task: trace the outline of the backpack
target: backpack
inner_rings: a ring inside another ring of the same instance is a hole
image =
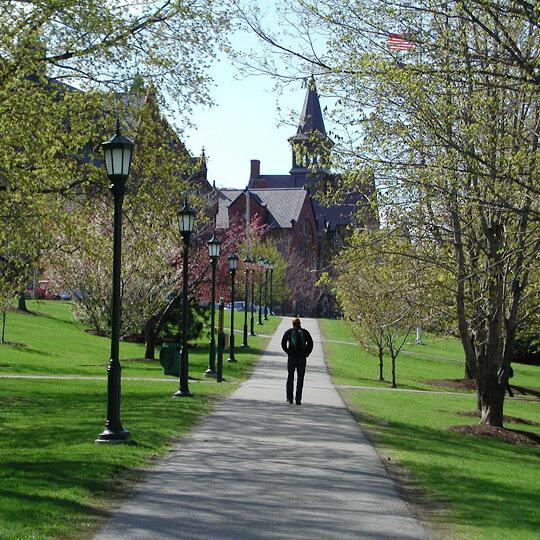
[[[293,356],[305,356],[305,343],[304,334],[302,329],[296,328],[292,330],[290,338],[289,354]]]

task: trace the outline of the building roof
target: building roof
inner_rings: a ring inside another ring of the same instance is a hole
[[[308,86],[296,134],[296,135],[290,139],[298,139],[305,138],[309,133],[316,132],[322,134],[325,138],[327,137],[318,94],[314,78],[312,76],[308,82]]]
[[[294,177],[289,174],[283,175],[277,175],[263,174],[251,179],[250,177],[249,184],[250,191],[252,189],[271,189],[303,187],[304,183],[296,186]]]
[[[218,189],[218,205],[216,217],[216,228],[228,229],[229,225],[229,221],[228,208],[238,197],[242,192],[242,190],[222,189]]]
[[[294,200],[283,196],[283,193],[304,188],[312,193],[311,199],[320,237],[327,231],[333,232],[354,222],[357,206],[363,197],[362,193],[350,193],[343,202],[329,206],[325,206],[316,200],[315,195],[320,188],[331,189],[337,177],[323,170],[312,171],[303,164],[297,164],[293,149],[293,168],[288,175],[260,174],[260,162],[252,159],[252,166],[248,186],[251,193],[270,192],[281,192],[280,198],[268,195],[260,198],[264,203],[270,205],[269,210],[275,220],[273,227],[283,227],[282,223],[286,223],[285,227],[290,227],[290,219],[297,219],[294,211],[291,207],[295,205]],[[334,145],[326,132],[318,94],[314,78],[310,77],[296,134],[288,140],[292,143],[307,143],[309,148],[309,143],[314,136],[326,140],[329,145]],[[228,213],[225,206],[221,206],[218,212],[220,227],[228,227]],[[221,190],[230,194],[226,197],[236,197],[243,192],[239,190]]]
[[[294,221],[298,221],[298,219],[308,193],[302,188],[279,188],[277,189],[249,189],[249,195],[261,206],[266,207],[268,214],[265,219],[265,223],[272,228],[281,228],[286,229],[292,227]],[[240,196],[244,196],[245,190],[219,189],[218,210],[216,218],[216,228],[229,228],[229,214],[228,209]]]
[[[358,203],[362,197],[362,193],[352,193],[343,202],[329,206],[324,205],[311,196],[314,212],[318,224],[319,234],[322,235],[326,227],[330,232],[341,226],[350,224],[354,218]],[[274,190],[281,191],[304,189],[306,185],[311,185],[311,182],[307,183],[307,178],[304,176],[282,175],[260,175],[255,179],[250,179],[249,185],[250,193],[254,193],[260,191],[270,191]],[[226,190],[230,192],[236,191],[237,196],[244,192],[240,190]]]

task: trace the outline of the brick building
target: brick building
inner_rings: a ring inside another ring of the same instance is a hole
[[[273,238],[288,241],[285,245],[290,245],[305,261],[311,280],[320,268],[326,267],[335,249],[341,244],[350,224],[363,225],[356,222],[356,212],[362,202],[373,190],[372,186],[367,186],[368,193],[349,193],[341,204],[325,206],[315,196],[322,191],[331,190],[337,181],[337,177],[324,168],[321,153],[332,149],[333,143],[326,131],[315,82],[312,77],[309,82],[296,134],[289,138],[292,155],[292,166],[288,174],[262,174],[260,160],[251,159],[250,176],[245,190],[231,189],[220,189],[218,195],[217,228],[227,228],[232,221],[246,222],[246,204],[248,204],[250,219],[259,216]],[[309,300],[295,299],[294,306],[303,306],[302,312],[319,314],[330,311],[331,299],[322,297],[316,299],[316,306],[305,304],[313,302],[313,294]],[[373,218],[373,225],[378,221]]]

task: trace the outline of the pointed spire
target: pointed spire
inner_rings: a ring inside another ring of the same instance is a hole
[[[207,173],[207,161],[204,147],[202,147],[201,156],[200,154],[199,163],[201,176],[206,179]]]
[[[300,117],[299,123],[297,131],[297,135],[304,134],[315,131],[320,133],[326,137],[326,132],[317,90],[313,75],[312,74],[307,85],[307,90],[302,111]]]
[[[317,90],[313,74],[307,82],[307,90],[296,134],[288,139],[292,147],[292,167],[289,174],[299,174],[305,176],[308,168],[317,165],[320,161],[321,152],[332,147],[334,143],[328,136],[326,132]]]

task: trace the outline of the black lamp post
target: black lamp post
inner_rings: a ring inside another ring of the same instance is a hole
[[[231,325],[230,338],[229,357],[226,362],[232,363],[236,362],[235,356],[234,345],[234,313],[235,291],[235,276],[238,265],[239,258],[234,253],[228,257],[228,261],[229,269],[231,277]]]
[[[269,311],[270,315],[273,315],[272,303],[273,291],[273,274],[274,266],[272,262],[270,260],[269,264],[270,282],[269,303]]]
[[[99,434],[96,443],[123,443],[128,442],[130,433],[122,427],[120,416],[121,378],[121,368],[119,360],[119,343],[121,319],[121,302],[120,298],[122,215],[122,209],[126,180],[129,175],[133,146],[132,141],[121,135],[119,122],[117,119],[116,133],[111,139],[102,144],[107,172],[114,201],[113,236],[112,290],[111,327],[111,355],[107,370],[108,374],[107,393],[107,417],[104,431]]]
[[[250,335],[255,337],[254,326],[254,296],[255,274],[256,262],[253,258],[250,263],[251,283],[250,308]]]
[[[174,393],[173,397],[192,397],[193,395],[189,390],[188,382],[189,372],[189,364],[187,338],[188,334],[188,254],[191,234],[194,228],[195,218],[195,211],[189,207],[186,199],[183,206],[178,212],[178,221],[179,231],[182,237],[184,246],[183,253],[183,286],[182,309],[182,343],[180,353],[180,373],[179,390]]]
[[[269,267],[270,263],[267,259],[264,262],[264,277],[265,275],[264,282],[264,320],[268,320],[268,289]]]
[[[217,262],[220,252],[221,242],[214,236],[207,242],[209,257],[210,257],[212,274],[211,281],[211,327],[210,331],[211,333],[209,345],[209,363],[208,368],[205,372],[205,376],[215,377],[216,375],[215,361],[216,357],[215,338],[215,292],[216,270]]]
[[[263,325],[262,318],[262,305],[263,299],[262,295],[263,287],[263,283],[262,272],[264,268],[264,260],[261,256],[258,259],[258,265],[257,267],[260,273],[259,286],[259,299],[258,316],[258,320],[257,325]]]
[[[250,257],[246,256],[243,261],[244,262],[245,276],[245,291],[244,314],[243,337],[243,342],[241,346],[247,349],[248,345],[248,312],[249,290],[249,276],[250,268],[252,261]]]

